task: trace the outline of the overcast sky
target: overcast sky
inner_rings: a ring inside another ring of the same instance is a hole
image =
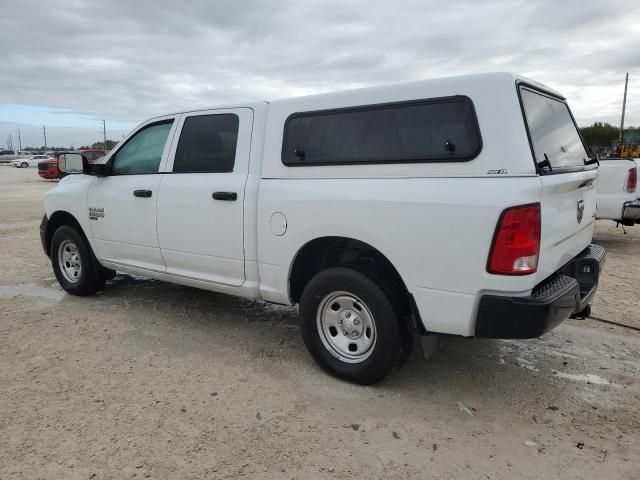
[[[47,124],[48,144],[90,143],[102,138],[102,119],[106,119],[109,138],[119,138],[138,122],[157,114],[243,100],[270,99],[357,87],[489,71],[511,71],[529,76],[562,92],[568,99],[579,124],[585,125],[597,120],[619,123],[625,72],[630,72],[627,124],[640,125],[640,0],[529,0],[367,1],[161,0],[94,1],[3,0],[0,12],[0,145],[5,146],[7,135],[21,129],[23,144],[41,144],[41,124]]]

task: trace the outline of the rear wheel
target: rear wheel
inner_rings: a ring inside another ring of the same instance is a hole
[[[97,263],[85,238],[72,227],[65,225],[58,228],[53,235],[51,249],[51,258],[54,272],[58,281],[65,291],[72,294],[81,296],[92,295],[103,286],[105,280],[100,274]]]
[[[21,164],[21,168],[28,168],[29,165],[27,164],[29,163],[23,162]]]
[[[311,279],[305,288],[300,302],[301,330],[306,347],[317,363],[330,374],[360,384],[373,384],[383,380],[403,358],[405,352],[411,349],[410,324],[398,313],[391,296],[380,287],[383,283],[368,275],[349,268],[337,267],[321,271]]]

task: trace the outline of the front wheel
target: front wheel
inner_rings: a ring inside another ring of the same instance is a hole
[[[65,225],[58,228],[53,235],[51,247],[51,257],[54,273],[58,281],[65,291],[72,294],[81,296],[92,295],[104,285],[104,280],[97,269],[97,263],[94,259],[90,247],[84,237],[76,230],[69,226]]]
[[[29,165],[27,164],[29,163],[23,162],[21,164],[21,168],[28,168]]]
[[[313,277],[304,290],[300,303],[301,329],[305,346],[317,363],[330,374],[360,384],[374,384],[385,378],[404,357],[403,353],[411,349],[410,323],[398,313],[398,306],[393,304],[391,295],[382,288],[383,282],[376,281],[374,277],[349,268],[337,267],[321,271]]]

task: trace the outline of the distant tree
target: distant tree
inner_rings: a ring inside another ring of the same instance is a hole
[[[589,147],[610,147],[612,143],[618,140],[620,131],[618,127],[605,122],[595,122],[591,125],[580,129],[582,136]]]
[[[106,142],[106,147],[104,142],[96,142],[92,144],[91,148],[96,149],[101,149],[110,150],[114,148],[117,144],[118,142],[113,140],[107,139]]]
[[[66,146],[56,146],[48,145],[47,147],[43,146],[23,146],[23,151],[35,152],[56,151],[66,151],[73,150],[73,147],[70,148]]]

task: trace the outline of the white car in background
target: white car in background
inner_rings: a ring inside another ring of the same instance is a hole
[[[33,155],[27,158],[20,158],[12,161],[11,164],[15,167],[20,168],[37,167],[38,163],[44,160],[52,158],[48,155]]]

